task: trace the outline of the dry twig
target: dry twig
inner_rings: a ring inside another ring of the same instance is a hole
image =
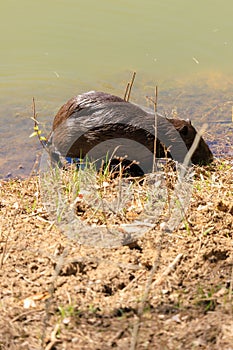
[[[155,91],[155,100],[154,100],[147,96],[146,97],[147,100],[153,103],[154,109],[154,120],[155,140],[154,140],[153,161],[152,172],[155,172],[156,170],[156,151],[157,133],[157,113],[158,95],[158,87],[156,84]]]
[[[56,337],[58,332],[60,328],[60,325],[58,324],[56,324],[53,331],[51,333],[50,340],[49,344],[45,347],[45,350],[52,350],[52,349],[57,343],[61,343],[62,341]]]
[[[183,255],[181,252],[180,255],[179,253],[170,265],[169,263],[169,265],[159,277],[153,282],[152,287],[154,288],[156,286],[160,285],[164,279],[166,277],[174,270],[176,266],[180,261]]]
[[[133,84],[136,76],[136,72],[133,72],[132,78],[130,82],[127,83],[126,91],[125,92],[124,99],[127,103],[129,100]]]

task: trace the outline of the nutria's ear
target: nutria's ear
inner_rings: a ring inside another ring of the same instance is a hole
[[[188,117],[186,120],[186,122],[188,122],[191,126],[191,121]]]
[[[179,130],[180,134],[184,135],[185,137],[188,133],[188,126],[187,125],[183,125]]]

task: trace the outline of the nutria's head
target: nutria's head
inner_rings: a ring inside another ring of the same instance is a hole
[[[192,125],[190,120],[172,119],[168,119],[170,123],[174,126],[181,136],[186,145],[188,150],[190,149],[197,134],[197,133],[196,129]],[[212,162],[213,160],[213,155],[211,151],[206,143],[202,137],[201,137],[199,141],[198,145],[191,159],[193,164],[206,165]]]

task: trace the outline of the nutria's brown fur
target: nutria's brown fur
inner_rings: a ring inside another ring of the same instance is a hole
[[[105,141],[116,139],[127,139],[135,141],[142,145],[151,152],[154,152],[154,112],[150,111],[124,100],[119,97],[101,92],[90,91],[77,96],[71,99],[61,107],[54,119],[53,124],[52,140],[56,148],[63,156],[76,157],[85,156],[91,149]],[[183,161],[185,155],[190,148],[194,140],[197,133],[189,120],[171,119],[158,115],[157,120],[157,130],[156,153],[156,157],[163,157],[167,154],[176,160]],[[207,164],[213,161],[213,156],[208,146],[202,137],[191,159],[194,164]],[[138,160],[137,157],[139,151],[134,147],[134,159]],[[164,152],[164,143],[169,150]]]

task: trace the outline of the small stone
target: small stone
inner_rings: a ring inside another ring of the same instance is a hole
[[[67,317],[63,319],[63,324],[67,325],[68,324],[70,323],[70,318]]]

